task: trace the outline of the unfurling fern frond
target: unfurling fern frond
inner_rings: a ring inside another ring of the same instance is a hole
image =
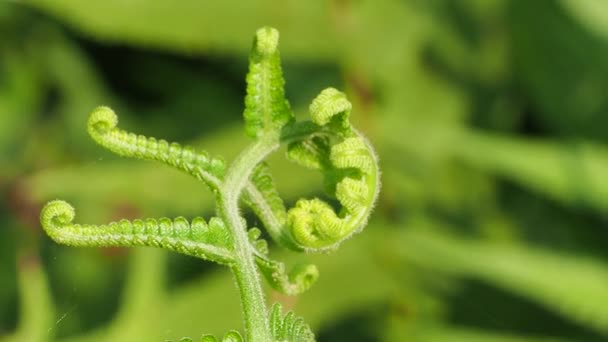
[[[270,326],[271,332],[276,342],[315,342],[315,335],[301,317],[297,317],[293,312],[289,312],[284,316],[282,316],[282,305],[276,302],[271,309],[270,320]]]
[[[41,224],[49,236],[58,243],[74,246],[91,246],[95,247],[118,246],[124,247],[131,246],[149,246],[162,248],[228,265],[233,262],[232,249],[232,238],[221,219],[214,217],[208,223],[202,218],[198,217],[189,222],[184,217],[179,217],[172,220],[168,218],[137,220],[130,221],[125,219],[105,225],[74,224],[75,210],[71,205],[63,201],[56,200],[48,203],[41,212]]]
[[[288,223],[295,239],[307,249],[329,249],[337,247],[339,243],[362,229],[365,225],[378,195],[380,184],[377,158],[371,146],[363,136],[350,125],[348,118],[352,106],[344,94],[333,88],[328,88],[315,98],[310,107],[312,121],[332,133],[330,139],[320,139],[313,136],[290,144],[288,157],[304,166],[310,167],[310,160],[318,160],[318,167],[325,176],[326,190],[340,202],[342,208],[337,215],[330,205],[318,199],[300,200],[288,213]]]
[[[294,250],[321,251],[334,249],[343,241],[362,229],[365,225],[378,195],[380,184],[377,158],[371,146],[360,133],[350,126],[348,119],[351,105],[344,94],[332,88],[328,88],[315,98],[310,107],[313,128],[310,124],[294,128],[283,137],[289,141],[287,157],[305,167],[320,171],[324,174],[326,191],[339,201],[342,207],[338,214],[328,203],[318,199],[300,200],[287,213],[266,166],[258,166],[251,178],[252,185],[247,188],[245,200],[264,223],[273,239],[283,246]]]
[[[314,99],[309,108],[312,121],[320,126],[327,126],[333,131],[340,134],[350,134],[352,130],[348,118],[353,105],[346,98],[345,94],[331,87],[324,90]]]
[[[196,152],[192,147],[183,147],[177,143],[170,143],[164,140],[159,140],[127,132],[118,128],[118,118],[114,111],[108,107],[100,106],[91,113],[88,122],[88,131],[90,135],[98,144],[119,155],[126,157],[131,157],[146,160],[158,161],[176,168],[187,173],[204,182],[212,188],[217,188],[225,172],[225,164],[222,158],[212,158],[205,152]]]

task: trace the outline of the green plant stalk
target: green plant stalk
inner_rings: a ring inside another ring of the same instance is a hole
[[[219,215],[227,224],[234,238],[235,262],[231,268],[236,280],[237,286],[240,293],[245,325],[245,331],[248,341],[271,341],[272,339],[269,327],[268,311],[266,305],[260,278],[256,267],[254,252],[249,242],[246,228],[243,224],[239,210],[239,197],[254,167],[268,155],[280,146],[278,137],[272,136],[257,141],[244,150],[229,167],[226,177],[218,197],[218,203]]]

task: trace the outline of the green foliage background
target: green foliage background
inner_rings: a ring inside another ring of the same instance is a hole
[[[608,4],[593,0],[461,0],[206,1],[80,0],[26,0],[0,3],[0,341],[160,341],[211,333],[220,334],[242,324],[237,294],[228,272],[201,261],[153,250],[80,249],[58,246],[43,234],[37,217],[44,202],[60,197],[76,205],[80,222],[102,223],[118,217],[207,215],[213,210],[211,195],[183,174],[151,164],[116,158],[98,147],[85,135],[87,114],[99,104],[111,105],[120,115],[122,128],[148,135],[189,143],[230,160],[246,143],[241,116],[247,56],[255,29],[268,24],[279,29],[288,96],[297,115],[306,115],[309,101],[326,85],[345,89],[354,105],[353,122],[376,145],[383,169],[383,192],[369,227],[333,254],[303,257],[285,253],[284,259],[304,258],[317,263],[322,274],[317,285],[299,298],[281,297],[269,290],[269,297],[281,301],[311,323],[321,341],[607,341],[608,333]],[[286,162],[279,154],[270,161],[281,192],[290,203],[303,195],[321,195],[321,179]]]

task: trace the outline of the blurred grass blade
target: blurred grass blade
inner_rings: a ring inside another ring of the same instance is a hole
[[[169,1],[137,1],[109,0],[101,2],[91,2],[83,6],[81,0],[25,0],[24,3],[54,15],[75,27],[99,39],[178,51],[188,54],[207,51],[236,52],[244,55],[249,47],[251,34],[261,25],[269,25],[277,28],[284,37],[297,37],[297,39],[286,39],[281,48],[283,55],[296,55],[300,58],[317,59],[338,52],[335,38],[327,32],[332,32],[329,12],[326,5],[320,2],[292,2],[281,8],[281,17],[275,15],[277,3],[269,0],[263,0],[244,2],[234,0],[222,1],[209,1],[187,0],[176,3]],[[217,28],[222,28],[220,35]]]
[[[152,248],[137,248],[131,255],[128,276],[125,287],[123,291],[121,305],[119,311],[108,326],[89,332],[85,335],[72,339],[80,342],[95,341],[141,341],[155,340],[157,336],[151,326],[156,326],[163,318],[165,295],[164,289],[166,252]]]
[[[525,93],[533,112],[528,116],[546,132],[563,137],[580,137],[606,142],[605,127],[607,123],[606,109],[608,105],[606,90],[608,86],[608,41],[597,35],[592,34],[569,15],[559,1],[510,1],[509,6],[510,28],[515,78]],[[608,15],[604,9],[608,8],[605,1],[572,0],[579,4],[578,8],[589,7],[591,1],[597,4],[596,17],[606,18]],[[589,8],[585,11],[589,13],[596,10]]]
[[[18,281],[21,313],[19,319],[17,330],[14,334],[3,340],[8,342],[35,341],[41,342],[54,340],[54,325],[57,323],[53,321],[55,313],[51,295],[46,276],[37,257],[30,255],[21,257],[17,268],[18,272]]]
[[[562,6],[569,10],[569,13],[579,20],[580,24],[587,27],[592,31],[608,39],[608,2],[604,1],[590,0],[560,0]]]
[[[398,249],[403,255],[416,262],[442,271],[459,275],[472,276],[535,301],[571,320],[584,324],[608,335],[608,269],[608,265],[591,258],[544,250],[530,246],[509,244],[494,244],[486,242],[452,237],[434,232],[418,230],[411,230],[404,233],[401,242],[407,244]]]
[[[455,156],[479,168],[499,175],[567,204],[588,206],[604,212],[608,209],[608,149],[602,146],[588,143],[575,143],[571,144],[548,140],[536,140],[484,134],[472,132],[464,134],[455,146]]]
[[[424,333],[421,340],[428,342],[565,342],[568,340],[552,338],[530,337],[512,334],[506,334],[503,332],[498,332],[448,327],[433,327]]]

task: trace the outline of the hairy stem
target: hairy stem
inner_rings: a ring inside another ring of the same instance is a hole
[[[246,340],[252,342],[262,342],[273,341],[269,325],[269,317],[259,275],[256,267],[254,251],[249,241],[246,227],[243,223],[239,210],[239,197],[245,186],[254,167],[268,155],[279,147],[279,141],[278,136],[270,135],[253,143],[237,157],[228,170],[225,180],[218,197],[218,206],[219,214],[225,221],[234,236],[235,262],[232,268],[241,297],[242,306],[245,324]]]

